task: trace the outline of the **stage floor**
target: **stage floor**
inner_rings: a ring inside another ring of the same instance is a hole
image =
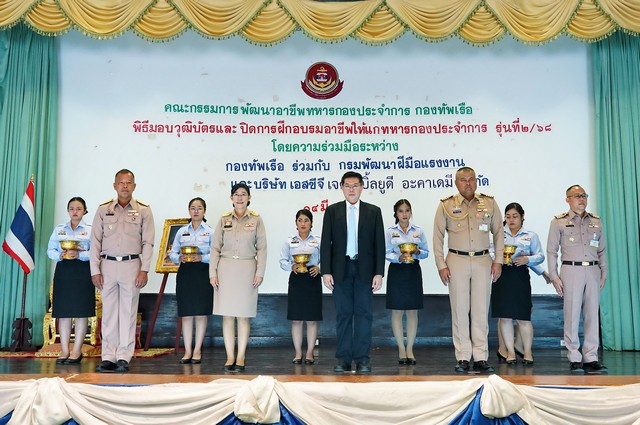
[[[458,374],[454,372],[455,359],[452,347],[418,346],[415,351],[417,362],[415,366],[398,365],[396,347],[373,347],[371,354],[372,373],[366,374],[334,374],[334,347],[322,346],[317,349],[316,363],[312,365],[295,365],[291,363],[294,354],[291,347],[274,347],[250,346],[247,355],[245,373],[224,373],[223,366],[226,358],[223,346],[205,348],[202,364],[182,365],[178,363],[182,353],[164,355],[153,358],[133,358],[128,374],[95,373],[94,368],[100,363],[100,358],[85,358],[80,365],[56,365],[54,358],[0,358],[0,381],[11,381],[58,376],[70,382],[98,384],[147,384],[208,382],[222,378],[251,379],[259,375],[272,376],[280,381],[333,382],[433,381],[443,381],[467,379],[486,376],[472,373]],[[570,373],[565,351],[558,349],[534,349],[534,366],[524,366],[519,363],[515,366],[498,363],[494,347],[488,360],[501,377],[515,384],[554,386],[613,386],[640,383],[640,352],[604,352],[600,358],[608,368],[608,374],[590,374],[578,375]]]

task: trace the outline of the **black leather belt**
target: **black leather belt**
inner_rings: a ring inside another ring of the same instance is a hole
[[[575,261],[562,261],[563,266],[564,265],[581,266],[590,266],[597,265],[600,263],[597,261],[581,261],[583,262]]]
[[[350,261],[353,261],[358,260],[358,256],[357,253],[354,257],[346,256],[346,259]]]
[[[449,249],[449,252],[459,255],[468,256],[480,256],[484,255],[489,254],[489,250],[487,249],[486,249],[482,251],[470,252],[460,251],[452,249]]]
[[[118,262],[122,261],[126,261],[136,259],[137,259],[141,256],[138,254],[131,254],[133,255],[123,256],[116,256],[116,257],[105,255],[101,255],[101,258],[113,261],[118,261]]]

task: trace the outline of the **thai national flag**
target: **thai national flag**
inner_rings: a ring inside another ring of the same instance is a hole
[[[26,275],[35,268],[34,255],[35,236],[34,195],[35,190],[33,181],[31,181],[28,186],[25,194],[16,214],[9,231],[2,246],[4,251],[19,263]]]

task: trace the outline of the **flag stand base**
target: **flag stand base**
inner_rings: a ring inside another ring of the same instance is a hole
[[[32,324],[28,318],[22,317],[15,319],[12,326],[13,330],[12,337],[12,343],[8,351],[17,352],[34,352],[38,349],[31,344],[31,334],[30,329],[32,328]]]

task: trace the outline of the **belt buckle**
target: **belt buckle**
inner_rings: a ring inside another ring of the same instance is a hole
[[[470,253],[469,251],[469,256],[471,257],[475,256],[475,252],[471,251]]]
[[[581,261],[581,266],[589,266],[590,264],[591,263],[587,261],[583,261],[582,263]]]
[[[116,261],[120,262],[123,261],[123,257],[121,256],[117,256],[115,257]]]

